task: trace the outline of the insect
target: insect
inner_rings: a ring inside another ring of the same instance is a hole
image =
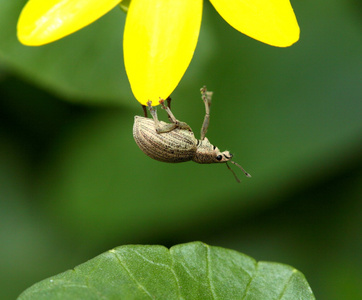
[[[135,116],[133,130],[133,134],[135,141],[139,147],[145,154],[154,159],[162,162],[175,163],[193,161],[200,164],[221,163],[226,163],[227,168],[232,172],[236,180],[240,182],[235,173],[228,164],[228,161],[240,168],[247,177],[252,177],[238,164],[230,159],[234,156],[228,150],[221,152],[218,147],[211,144],[206,135],[209,124],[212,93],[204,86],[201,90],[202,99],[205,105],[206,112],[201,130],[201,139],[196,139],[192,130],[189,125],[176,119],[170,109],[171,99],[167,97],[167,107],[161,98],[159,102],[163,109],[167,112],[170,123],[163,122],[158,120],[156,108],[152,107],[151,100],[147,104],[153,119],[148,118],[146,106],[143,106],[145,117]]]

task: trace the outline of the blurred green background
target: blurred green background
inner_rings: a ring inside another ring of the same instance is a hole
[[[229,26],[206,0],[200,37],[194,57],[183,79],[172,95],[174,115],[191,125],[197,137],[205,113],[198,89],[205,83],[214,94],[208,138],[222,150],[229,149],[235,156],[235,160],[254,176],[250,180],[237,171],[243,183],[238,184],[224,165],[166,164],[151,160],[139,150],[132,137],[133,116],[143,112],[131,92],[124,69],[122,53],[122,37],[125,15],[118,7],[83,30],[52,44],[36,48],[21,46],[16,39],[16,21],[25,1],[0,0],[0,299],[13,299],[32,284],[73,267],[113,247],[126,244],[161,244],[167,246],[196,240],[237,250],[260,260],[275,261],[292,265],[304,273],[318,299],[362,299],[361,167],[362,121],[362,4],[358,0],[292,1],[301,29],[301,40],[289,49],[273,48],[246,37]]]

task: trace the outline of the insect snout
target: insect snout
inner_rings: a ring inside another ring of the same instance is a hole
[[[233,156],[230,152],[226,150],[227,151],[217,153],[216,158],[217,162],[226,162],[230,160]]]

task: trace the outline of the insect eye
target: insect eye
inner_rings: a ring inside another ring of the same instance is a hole
[[[218,161],[222,160],[222,155],[217,155],[216,158]]]

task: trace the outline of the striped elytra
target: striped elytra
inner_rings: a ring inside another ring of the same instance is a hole
[[[221,152],[217,147],[212,145],[206,137],[202,140],[196,139],[192,131],[187,129],[182,129],[177,127],[168,132],[160,133],[157,132],[154,120],[146,117],[135,116],[133,131],[133,135],[136,142],[139,147],[145,154],[154,159],[159,161],[173,163],[185,162],[191,160],[201,164],[220,163],[224,163],[228,161],[232,158],[232,154],[228,151]],[[160,127],[170,124],[159,120]]]
[[[196,152],[197,146],[197,140],[192,132],[184,129],[176,128],[169,132],[165,133],[157,133],[155,127],[155,123],[153,119],[151,119],[139,116],[135,116],[134,122],[133,133],[134,138],[138,146],[145,154],[154,159],[159,161],[176,163],[180,162],[191,161]],[[160,121],[160,125],[162,126],[167,123]]]

